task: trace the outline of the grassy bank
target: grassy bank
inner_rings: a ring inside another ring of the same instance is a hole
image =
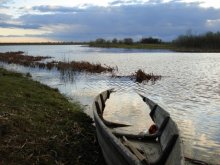
[[[0,68],[0,164],[2,165],[11,164],[9,165],[18,164],[103,164],[103,160],[95,136],[95,129],[92,125],[92,119],[82,112],[81,106],[77,103],[73,104],[60,94],[57,89],[52,89],[46,86],[32,80],[30,78],[18,73],[9,72]]]

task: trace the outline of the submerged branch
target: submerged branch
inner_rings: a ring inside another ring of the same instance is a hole
[[[133,75],[119,76],[115,74],[112,74],[112,77],[115,78],[120,78],[120,79],[122,78],[134,80],[135,82],[142,83],[144,81],[148,82],[149,81],[156,82],[154,81],[160,80],[162,76],[158,75],[154,75],[153,73],[148,74],[143,71],[144,70],[139,69],[139,70],[132,74]]]
[[[144,81],[153,81],[154,82],[161,79],[161,76],[159,75],[155,75],[152,73],[148,74],[143,71],[144,70],[139,69],[139,70],[135,72],[134,77],[135,75],[135,81],[140,83]]]

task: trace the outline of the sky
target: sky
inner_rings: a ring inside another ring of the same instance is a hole
[[[188,34],[192,34],[196,35],[205,33],[209,31],[215,32],[220,31],[220,0],[97,0],[95,1],[87,0],[6,0],[0,0],[0,42],[36,42],[69,41],[90,41],[99,38],[103,38],[107,40],[128,38],[133,38],[135,41],[145,37],[156,37],[161,39],[164,41],[171,41],[181,35]]]

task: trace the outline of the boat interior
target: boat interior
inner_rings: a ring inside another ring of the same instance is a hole
[[[116,123],[108,121],[103,118],[103,113],[105,108],[105,104],[106,100],[110,97],[112,90],[107,90],[99,95],[96,99],[94,103],[95,108],[98,115],[103,123],[118,140],[141,162],[145,164],[175,164],[175,162],[179,162],[184,159],[183,156],[180,137],[179,135],[179,131],[175,122],[171,118],[169,113],[149,99],[141,95],[140,95],[145,103],[149,106],[151,110],[149,115],[154,122],[158,128],[156,132],[152,134],[148,133],[142,134],[132,134],[124,132],[120,132],[113,128],[122,127],[127,127],[131,126],[126,124],[120,123]]]

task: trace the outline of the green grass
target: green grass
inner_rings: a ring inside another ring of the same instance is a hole
[[[0,165],[28,164],[103,164],[100,150],[95,137],[95,129],[92,123],[92,119],[82,112],[82,107],[77,103],[71,103],[63,96],[59,93],[57,89],[52,89],[48,87],[30,79],[30,78],[18,73],[9,72],[0,68]]]

